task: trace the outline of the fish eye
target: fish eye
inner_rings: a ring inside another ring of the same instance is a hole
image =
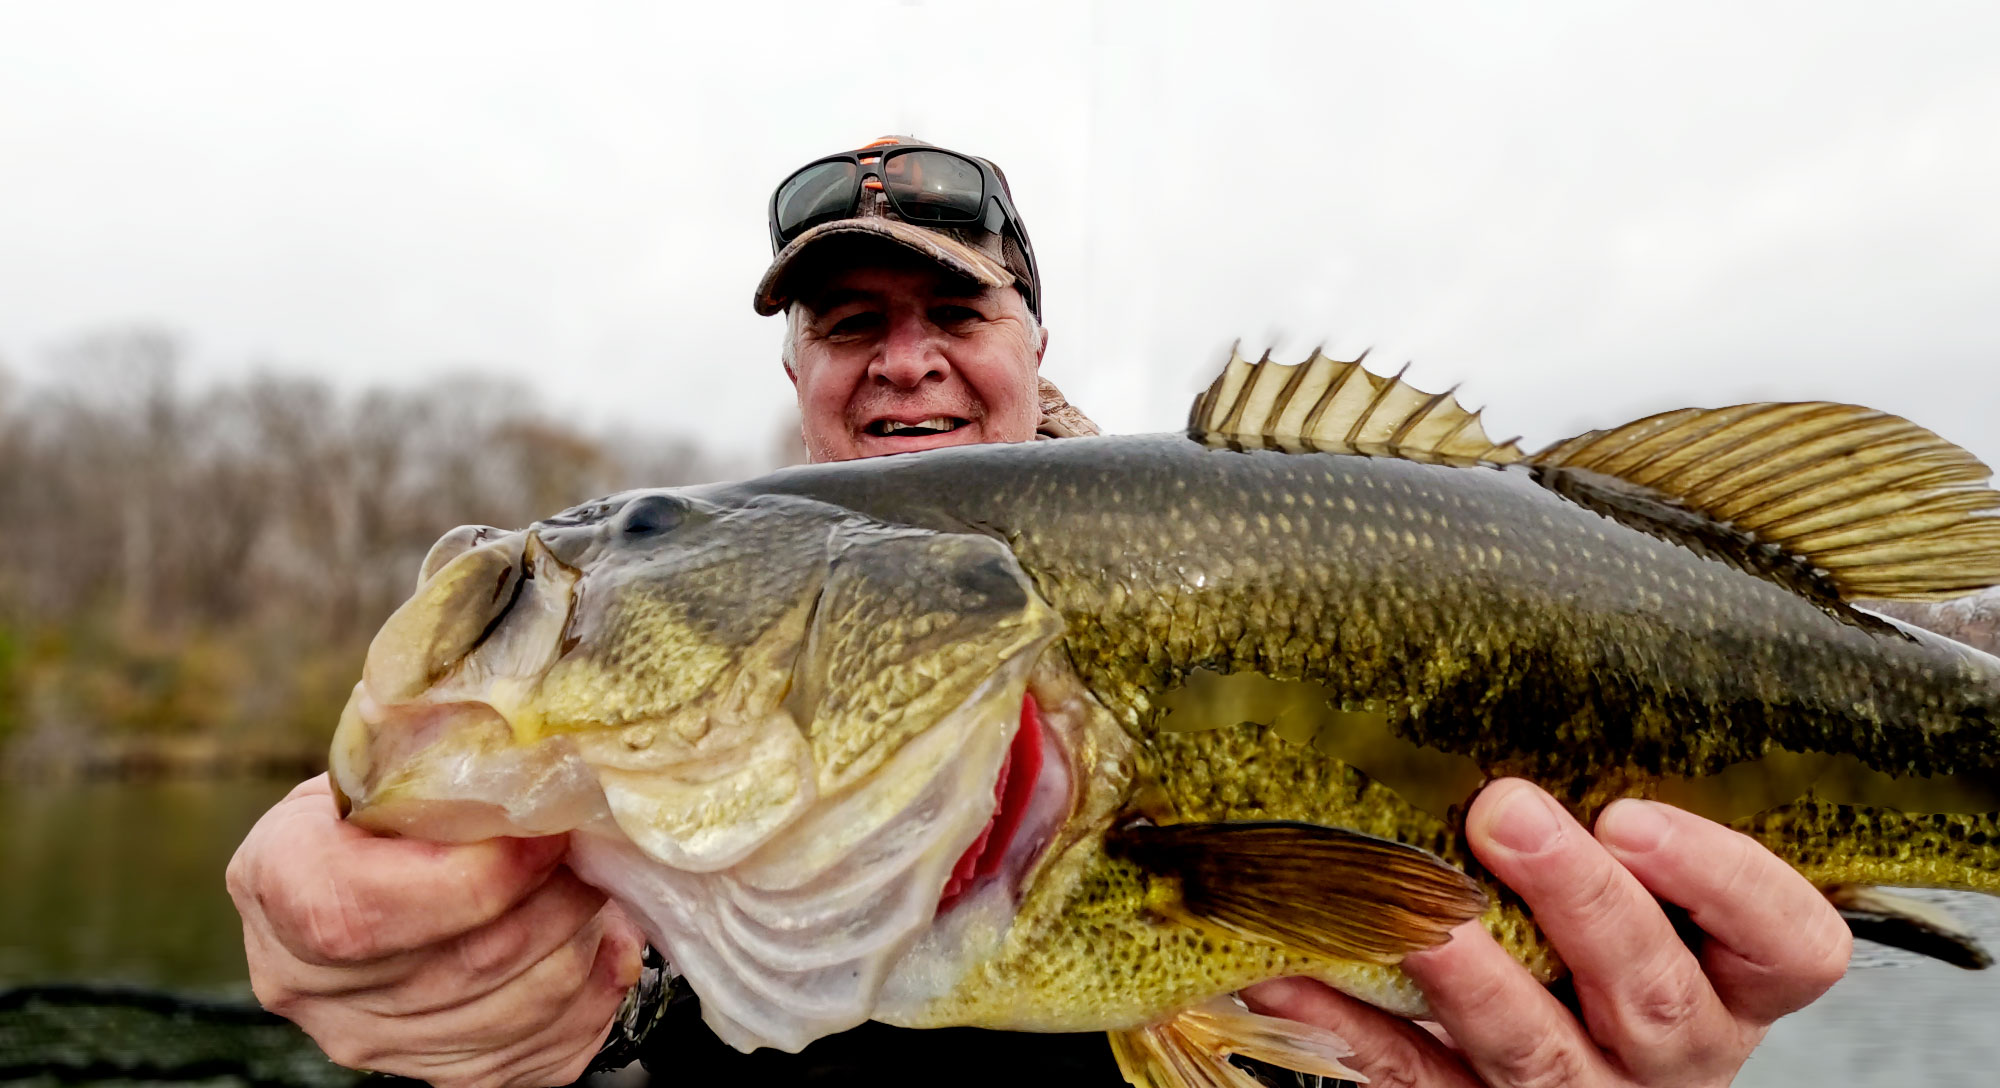
[[[681,523],[685,515],[685,506],[672,496],[655,494],[641,497],[628,503],[622,512],[618,531],[620,536],[629,539],[654,535],[672,530]]]

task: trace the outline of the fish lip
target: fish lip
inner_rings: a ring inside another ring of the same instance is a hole
[[[501,736],[511,735],[512,727],[496,707],[479,700],[444,701],[412,700],[380,704],[359,683],[337,730],[329,769],[332,781],[343,801],[341,816],[364,827],[384,824],[379,810],[414,768],[421,767],[440,741],[461,735],[468,729],[478,729]]]
[[[467,551],[518,547],[518,552],[500,552],[512,572],[507,601],[453,661],[428,661],[425,668],[435,674],[420,690],[408,691],[409,666],[396,664],[405,647],[384,644],[381,632],[369,650],[370,663],[343,712],[328,761],[346,818],[370,827],[371,809],[440,753],[441,742],[477,733],[490,745],[519,747],[537,740],[539,720],[523,699],[561,655],[580,597],[581,570],[560,560],[532,529],[507,542],[487,542]]]

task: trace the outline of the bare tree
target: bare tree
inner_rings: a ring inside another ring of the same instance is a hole
[[[317,380],[263,376],[205,391],[189,391],[179,379],[179,343],[161,330],[134,327],[85,336],[54,353],[55,379],[36,385],[0,375],[0,537],[10,544],[0,555],[0,743],[27,725],[60,737],[172,735],[215,738],[244,749],[321,745],[356,676],[368,637],[409,591],[421,558],[439,534],[462,522],[515,526],[617,489],[711,478],[724,471],[682,440],[591,432],[537,412],[531,392],[518,385],[466,376],[419,389],[344,394]]]

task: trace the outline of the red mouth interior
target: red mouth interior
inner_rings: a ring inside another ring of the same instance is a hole
[[[1024,695],[1019,726],[1001,768],[995,790],[996,806],[992,818],[958,861],[939,901],[939,912],[946,910],[973,884],[998,872],[1009,846],[1020,825],[1042,767],[1042,730],[1037,705],[1031,693]]]

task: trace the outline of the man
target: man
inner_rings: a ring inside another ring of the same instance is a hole
[[[1277,980],[1245,992],[1253,1008],[1330,1027],[1356,1047],[1351,1063],[1379,1083],[1447,1086],[1726,1085],[1773,1020],[1812,1001],[1843,973],[1848,930],[1824,899],[1782,862],[1739,834],[1662,805],[1620,801],[1588,831],[1532,784],[1510,780],[1488,786],[1468,813],[1468,833],[1481,860],[1531,906],[1573,970],[1576,1014],[1518,967],[1475,923],[1405,964],[1442,1025],[1436,1032],[1386,1016],[1308,980]],[[613,1032],[613,1016],[639,976],[644,938],[623,914],[561,867],[561,838],[450,846],[372,837],[336,819],[324,777],[302,785],[257,824],[230,865],[229,886],[244,917],[249,968],[260,1001],[304,1026],[336,1061],[456,1085],[554,1085],[579,1077]],[[1037,373],[1048,343],[1032,249],[1001,174],[986,161],[893,139],[806,165],[780,185],[771,206],[775,258],[755,297],[760,313],[787,313],[784,364],[797,389],[807,452],[820,461],[1094,432]],[[705,1083],[719,1076],[832,1083],[1117,1082],[1100,1038],[901,1031],[872,1024],[816,1043],[801,1056],[724,1053],[682,1006],[645,1042],[649,1067],[663,1083]],[[1691,951],[1657,900],[1677,904],[1706,937]]]

